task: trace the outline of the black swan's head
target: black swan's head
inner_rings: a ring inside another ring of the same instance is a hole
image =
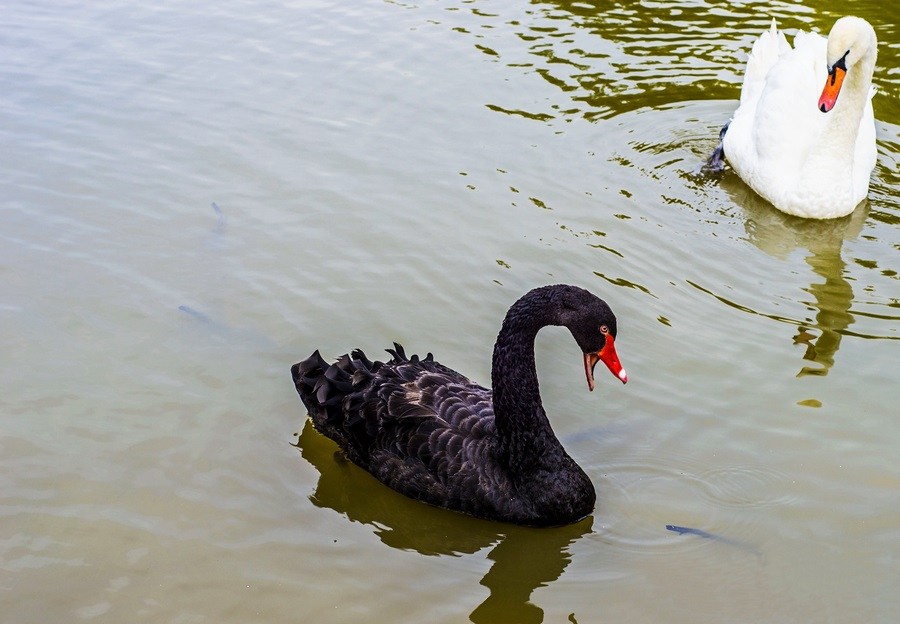
[[[585,372],[589,389],[594,390],[593,370],[598,361],[602,361],[617,378],[626,384],[627,375],[618,358],[614,344],[617,333],[616,317],[605,302],[588,291],[574,286],[558,286],[553,298],[555,311],[558,316],[559,324],[568,328],[584,354]]]

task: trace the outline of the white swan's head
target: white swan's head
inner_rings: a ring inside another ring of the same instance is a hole
[[[852,16],[845,16],[836,21],[831,30],[827,42],[827,54],[826,58],[828,75],[818,106],[822,112],[828,112],[834,107],[846,74],[861,61],[867,61],[867,72],[872,71],[877,53],[877,40],[874,29],[866,20]]]

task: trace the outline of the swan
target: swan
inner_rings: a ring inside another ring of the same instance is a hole
[[[628,379],[615,351],[616,318],[607,304],[589,291],[566,284],[534,288],[509,307],[493,349],[491,390],[436,362],[430,353],[424,358],[408,357],[398,344],[387,350],[393,357],[388,362],[371,361],[358,349],[329,365],[316,350],[309,358],[292,366],[293,381],[316,429],[336,442],[345,456],[388,486],[414,499],[481,518],[532,526],[557,526],[575,522],[592,513],[597,495],[588,476],[566,452],[553,431],[541,403],[535,366],[534,343],[538,331],[547,325],[567,326],[582,352],[588,388],[594,390],[593,367],[601,360],[624,384]]]
[[[791,47],[773,19],[771,28],[756,40],[748,59],[739,104],[730,122],[722,130],[720,144],[708,162],[713,168],[722,169],[722,153],[736,173],[757,193],[783,212],[804,218],[827,219],[848,215],[866,197],[871,173],[876,163],[875,126],[871,100],[874,93],[872,82],[877,53],[877,40],[873,27],[864,19],[848,16],[836,20],[827,39],[815,33],[798,32]]]

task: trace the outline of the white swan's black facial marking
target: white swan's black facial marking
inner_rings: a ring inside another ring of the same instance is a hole
[[[847,70],[846,64],[846,60],[849,54],[850,54],[850,50],[848,49],[841,58],[832,65],[828,66],[827,69],[831,80],[831,84],[834,85],[836,78],[836,69],[840,69],[846,72]]]

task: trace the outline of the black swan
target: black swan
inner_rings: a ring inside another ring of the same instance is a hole
[[[433,360],[432,355],[407,357],[399,344],[387,351],[394,357],[388,362],[369,361],[360,349],[344,355],[329,366],[317,351],[291,368],[295,385],[316,429],[336,442],[347,458],[390,487],[411,498],[483,518],[533,526],[551,526],[572,523],[592,513],[597,495],[588,476],[565,451],[552,429],[541,403],[535,366],[534,343],[538,330],[547,325],[567,326],[582,352],[588,388],[594,389],[593,368],[601,360],[624,384],[628,380],[615,352],[616,318],[605,302],[584,289],[564,284],[533,289],[512,305],[504,320],[493,350],[491,391]]]

